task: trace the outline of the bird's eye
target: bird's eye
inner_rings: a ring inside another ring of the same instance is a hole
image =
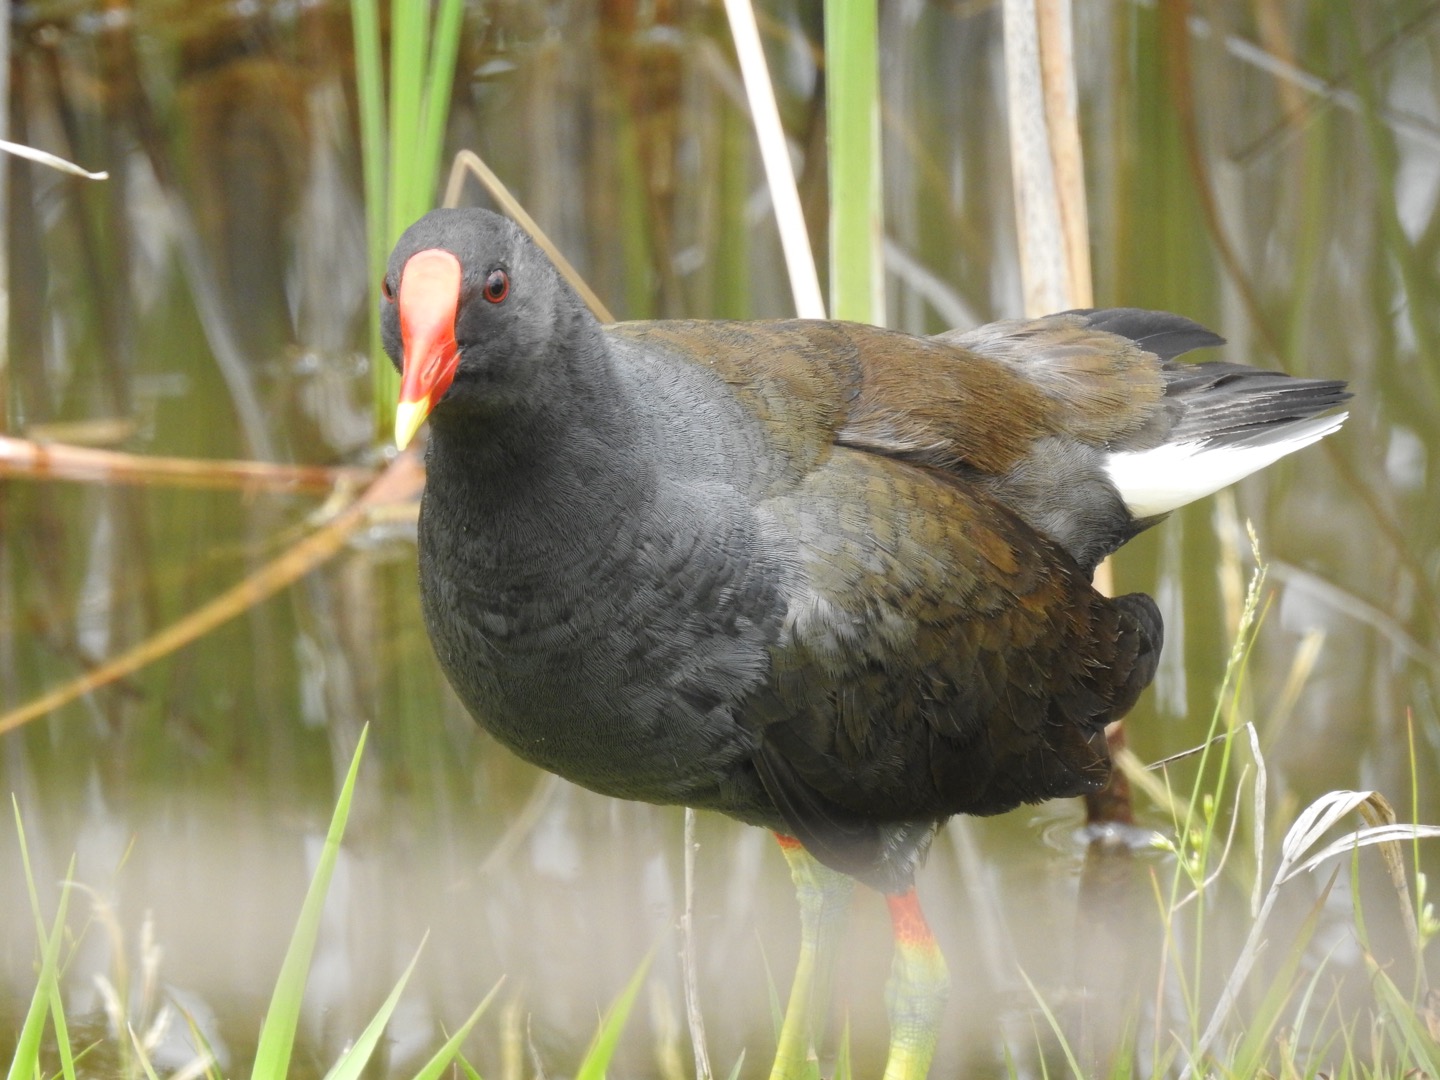
[[[484,296],[487,301],[497,304],[504,300],[508,294],[510,283],[507,272],[498,268],[492,270],[487,277],[483,289]]]
[[[386,302],[394,302],[394,294],[388,277],[382,278],[381,289],[382,296]]]

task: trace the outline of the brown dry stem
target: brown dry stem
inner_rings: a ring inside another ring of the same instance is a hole
[[[367,521],[375,511],[417,498],[425,477],[418,455],[413,452],[399,455],[360,496],[340,510],[323,525],[224,593],[127,651],[84,674],[0,717],[0,734],[14,730],[83,696],[125,677],[183,647],[279,592],[339,552],[352,532]]]

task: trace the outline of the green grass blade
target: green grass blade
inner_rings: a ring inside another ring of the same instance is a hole
[[[727,1080],[739,1080],[742,1072],[745,1059],[745,1052],[743,1048],[740,1054],[727,1077]]]
[[[853,1080],[853,1075],[851,1048],[851,1036],[850,1019],[847,1012],[842,1028],[840,1042],[835,1067],[834,1080]]]
[[[1229,1064],[1238,1075],[1259,1075],[1267,1055],[1267,1050],[1283,1010],[1298,988],[1297,976],[1310,943],[1318,929],[1336,878],[1333,874],[1311,908],[1258,1006],[1247,1013],[1244,1034]]]
[[[831,313],[833,318],[869,322],[883,322],[883,276],[880,258],[882,224],[878,82],[878,17],[876,0],[824,0],[827,114],[829,144]]]
[[[466,1080],[484,1080],[471,1063],[467,1060],[463,1054],[457,1051],[455,1055],[454,1060],[460,1069]]]
[[[465,1022],[415,1076],[414,1080],[437,1080],[450,1063],[457,1057],[461,1045],[472,1029],[493,1001],[504,982],[503,977],[494,986]],[[473,1075],[475,1070],[469,1068],[467,1063],[466,1068]]]
[[[1057,1018],[1048,1004],[1023,969],[1019,969],[1019,973],[1025,982],[1057,1041],[1070,1068],[1072,1077],[1083,1080],[1088,1074],[1081,1066]],[[1039,1032],[1036,1031],[1037,1045],[1040,1045]],[[1044,1063],[1044,1055],[1042,1051],[1041,1057],[1042,1067]]]
[[[424,947],[424,939],[385,1001],[359,1037],[326,1074],[325,1080],[359,1080],[395,1009]]]
[[[713,269],[714,316],[727,319],[745,319],[751,315],[751,289],[754,277],[751,261],[750,233],[746,214],[752,164],[748,151],[750,134],[748,125],[732,110],[726,110],[720,115],[718,137],[721,144],[719,182],[715,210],[717,227],[714,232]]]
[[[224,1080],[219,1070],[217,1055],[191,1011],[172,999],[172,1002],[185,1020],[193,1045],[209,1062],[204,1074],[207,1080]]]
[[[362,732],[346,778],[341,790],[318,864],[305,899],[266,1014],[251,1075],[256,1080],[283,1080],[287,1073],[310,963],[318,936],[326,895],[338,857],[369,725]]]
[[[75,1072],[63,1019],[58,984],[59,952],[64,930],[74,866],[73,856],[66,873],[53,925],[48,933],[45,929],[18,804],[12,795],[21,858],[42,957],[38,982],[17,1039],[14,1055],[7,1076],[9,1080],[19,1080],[40,1075],[39,1063],[40,1045],[47,1013],[57,1017],[57,1037],[66,1071],[67,1080],[73,1080]]]
[[[1135,1048],[1135,1026],[1138,1019],[1132,1014],[1127,1017],[1124,1031],[1117,1042],[1114,1056],[1106,1074],[1108,1080],[1129,1080],[1136,1075]],[[1155,1075],[1165,1075],[1159,1072]]]
[[[1431,1077],[1440,1076],[1440,1046],[1430,1035],[1412,1004],[1402,993],[1372,956],[1367,951],[1366,962],[1381,1007],[1392,1023],[1388,1026],[1411,1056],[1411,1063],[1425,1075]]]
[[[51,982],[49,989],[49,1001],[51,1022],[55,1032],[57,1046],[61,1061],[61,1076],[66,1080],[77,1080],[76,1062],[78,1057],[72,1053],[67,1021],[64,1012],[57,969],[56,976]]]
[[[368,247],[371,271],[378,272],[383,268],[385,253],[385,167],[386,153],[384,81],[377,0],[351,0],[352,33],[354,44]]]
[[[645,957],[624,989],[611,1005],[575,1076],[575,1080],[604,1080],[605,1074],[633,1008],[634,1002],[649,970],[653,956],[653,952]]]
[[[60,986],[58,965],[54,977],[50,982],[48,994],[51,1020],[61,1064],[61,1076],[66,1080],[77,1080],[76,1057],[72,1051],[69,1033]],[[67,872],[67,882],[74,874],[74,858]],[[64,927],[61,922],[56,930],[52,930],[52,936]]]
[[[58,951],[68,900],[68,886],[62,895],[55,926],[51,934],[43,938],[44,946],[40,978],[23,1022],[8,1076],[9,1080],[18,1080],[39,1075],[39,1053],[45,1018],[49,1010],[52,990],[58,981]]]
[[[777,1042],[783,1026],[784,1006],[779,997],[776,983],[768,959],[768,954],[761,947],[760,958],[765,971],[766,979],[768,1000],[771,1012],[773,1034]]]

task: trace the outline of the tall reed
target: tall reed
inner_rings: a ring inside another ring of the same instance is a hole
[[[391,432],[399,378],[383,357],[380,341],[379,288],[389,250],[408,225],[435,205],[464,10],[463,0],[439,0],[434,4],[412,0],[391,0],[388,104],[382,54],[382,32],[378,0],[351,0],[372,299],[369,350],[374,366],[374,402],[377,436],[382,439]]]

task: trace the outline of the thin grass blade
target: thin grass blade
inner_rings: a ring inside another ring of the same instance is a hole
[[[58,987],[59,953],[67,912],[74,867],[73,856],[66,873],[53,925],[49,931],[45,929],[18,804],[12,797],[23,870],[27,885],[42,957],[39,979],[17,1039],[13,1058],[7,1076],[8,1080],[21,1080],[40,1075],[39,1052],[47,1012],[59,1016],[63,1026]],[[57,1033],[63,1059],[69,1059],[68,1035],[62,1027]],[[74,1059],[68,1061],[67,1080],[74,1080]]]
[[[311,960],[318,937],[327,892],[338,858],[368,731],[368,725],[362,732],[336,805],[322,851],[279,975],[264,1022],[251,1076],[255,1080],[282,1080],[287,1074]]]
[[[503,977],[494,986],[465,1022],[447,1041],[416,1075],[413,1080],[437,1080],[452,1061],[457,1057],[461,1046],[475,1025],[488,1009],[504,982]]]
[[[1366,960],[1377,995],[1385,1013],[1393,1023],[1389,1025],[1412,1058],[1412,1062],[1425,1077],[1440,1076],[1440,1047],[1426,1029],[1423,1021],[1416,1013],[1410,1001],[1400,991],[1379,964],[1367,953]]]
[[[1372,796],[1372,791],[1362,791],[1337,790],[1329,792],[1315,800],[1298,816],[1287,832],[1282,845],[1282,862],[1287,867],[1299,861],[1307,850],[1315,845],[1328,830]]]
[[[1108,1080],[1129,1080],[1136,1075],[1135,1046],[1135,1017],[1130,1017],[1127,1021],[1123,1032],[1117,1042],[1115,1051],[1106,1075]],[[1165,1075],[1162,1070],[1154,1075]]]
[[[611,1005],[575,1076],[575,1080],[603,1080],[633,1007],[635,1000],[649,970],[653,956],[653,951],[642,962],[621,993]]]
[[[178,1003],[174,1003],[185,1021],[192,1040],[192,1045],[206,1058],[208,1063],[204,1073],[208,1080],[223,1080],[218,1067],[218,1059],[211,1045],[191,1011]]]
[[[352,34],[356,72],[368,246],[371,270],[377,273],[383,268],[385,253],[385,165],[386,153],[384,79],[377,0],[351,0]]]
[[[1265,829],[1268,787],[1268,773],[1258,734],[1254,724],[1248,721],[1244,726],[1248,734],[1251,756],[1257,770],[1252,793],[1252,816],[1256,826],[1253,831],[1253,838],[1255,862],[1255,873],[1250,901],[1250,914],[1253,919],[1258,913],[1261,905],[1265,860]]]
[[[1247,1013],[1244,1036],[1227,1065],[1240,1076],[1257,1076],[1261,1074],[1269,1043],[1282,1011],[1296,989],[1296,977],[1313,937],[1318,929],[1335,881],[1333,876],[1321,891],[1287,951],[1266,992],[1255,1009]]]
[[[201,1054],[167,1076],[166,1080],[198,1080],[202,1077],[218,1076],[213,1058],[207,1054]]]
[[[465,7],[463,0],[442,0],[430,44],[430,63],[423,101],[423,125],[418,141],[418,155],[416,161],[416,198],[423,198],[427,210],[433,199],[439,174]]]
[[[699,1000],[699,984],[694,927],[695,857],[699,845],[696,839],[696,812],[688,806],[684,812],[683,862],[684,882],[684,906],[680,921],[682,978],[688,1026],[695,1068],[696,1080],[713,1080],[707,1044],[704,1019]]]
[[[1023,969],[1017,969],[1029,990],[1062,1050],[1072,1075],[1077,1080],[1084,1080],[1089,1075],[1081,1066],[1057,1018],[1048,1004]],[[1040,1033],[1037,1031],[1037,1044]]]
[[[336,1062],[325,1076],[325,1080],[359,1080],[398,1003],[424,947],[424,939],[385,1001],[361,1034],[350,1047]]]
[[[141,1040],[132,1026],[127,1024],[126,1030],[139,1062],[147,1080],[159,1080]]]
[[[768,959],[768,955],[762,947],[760,953],[760,958],[766,974],[767,997],[770,1007],[772,1022],[772,1031],[777,1041],[783,1026],[784,1007],[778,994],[778,989]]]
[[[850,1019],[847,1011],[842,1029],[835,1067],[834,1080],[853,1080],[853,1070],[851,1048],[851,1036]]]
[[[351,18],[356,76],[366,227],[367,250],[372,290],[383,274],[386,257],[386,156],[384,76],[377,0],[351,0]],[[382,352],[378,303],[370,305],[370,355],[375,363],[372,382],[375,395],[375,418],[379,436],[387,435],[393,422],[388,405],[398,395],[398,380],[389,364],[378,362]]]
[[[1282,883],[1308,870],[1312,870],[1321,863],[1337,855],[1347,853],[1355,849],[1390,842],[1398,842],[1440,837],[1440,826],[1398,823],[1393,825],[1375,826],[1356,830],[1332,842],[1300,864],[1294,867],[1280,879]]]

